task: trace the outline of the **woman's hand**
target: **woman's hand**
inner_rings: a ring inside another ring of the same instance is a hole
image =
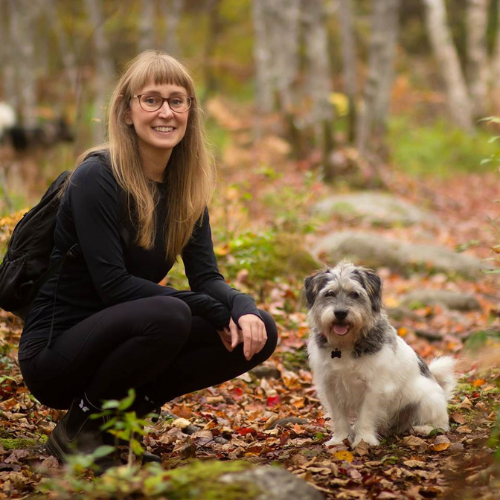
[[[264,323],[260,318],[253,314],[247,314],[240,317],[238,321],[240,328],[238,328],[234,321],[231,319],[228,327],[223,330],[218,332],[226,349],[231,352],[238,344],[243,342],[243,349],[245,358],[249,360],[257,353],[261,351],[267,340],[267,335]]]

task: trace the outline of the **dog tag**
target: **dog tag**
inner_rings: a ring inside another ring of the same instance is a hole
[[[341,358],[341,351],[338,349],[336,349],[331,352],[331,358]]]

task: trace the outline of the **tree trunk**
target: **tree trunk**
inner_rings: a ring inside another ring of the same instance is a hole
[[[254,40],[254,53],[256,77],[256,105],[258,112],[263,114],[271,112],[273,108],[273,88],[272,55],[270,42],[266,25],[266,0],[253,0],[252,4],[253,8]]]
[[[491,78],[492,82],[494,113],[498,113],[500,109],[500,0],[497,0],[497,10],[496,31],[496,35],[494,48],[491,65]]]
[[[105,35],[104,28],[104,18],[101,9],[101,5],[98,0],[85,0],[85,4],[92,24],[94,28],[93,37],[96,53],[95,52],[96,64],[94,110],[94,122],[96,125],[93,130],[93,143],[103,142],[105,138],[105,106],[109,88],[114,72],[113,64],[111,60],[109,43]]]
[[[161,0],[160,7],[162,11],[162,15],[165,19],[166,23],[166,30],[164,46],[167,53],[173,56],[177,57],[181,56],[181,52],[179,44],[177,31],[183,7],[183,0]]]
[[[220,34],[223,28],[220,13],[221,0],[208,0],[207,6],[208,24],[208,31],[205,43],[205,52],[204,56],[205,72],[205,95],[208,96],[217,91],[217,81],[214,70],[216,63],[214,55],[215,55],[218,41]]]
[[[467,0],[467,73],[473,118],[478,119],[485,116],[488,106],[487,102],[488,94],[488,81],[489,77],[488,58],[486,40],[488,5],[488,0]]]
[[[465,81],[455,46],[448,26],[446,10],[444,0],[423,0],[426,7],[426,21],[427,29],[431,43],[436,56],[441,73],[445,83],[450,114],[456,125],[468,132],[472,132],[473,129],[471,105]]]
[[[14,59],[16,66],[17,80],[20,86],[18,93],[20,97],[19,109],[22,117],[22,123],[27,128],[34,128],[37,122],[36,111],[37,104],[36,75],[37,66],[35,58],[35,50],[33,39],[35,19],[38,9],[34,9],[30,2],[26,0],[10,0],[11,22],[10,26],[11,30],[11,37],[18,53],[18,57]]]
[[[355,136],[356,110],[357,81],[356,76],[356,55],[354,31],[352,0],[340,0],[340,6],[339,13],[340,19],[342,59],[343,63],[343,90],[348,99],[349,106],[348,117],[348,137],[350,143],[354,142]]]
[[[60,14],[57,9],[57,5],[55,0],[46,0],[43,4],[47,21],[50,25],[55,35],[65,70],[65,75],[70,88],[71,98],[74,99],[77,93],[78,77],[78,71],[75,54],[74,47],[62,24]],[[59,99],[56,105],[58,108],[58,114],[61,115],[64,108],[65,103],[64,99]]]
[[[335,146],[333,127],[334,111],[329,101],[329,97],[332,90],[328,52],[328,41],[325,23],[325,16],[322,0],[309,0],[302,13],[305,43],[308,62],[307,79],[307,87],[308,93],[312,98],[313,107],[310,117],[315,133],[316,141],[321,146],[325,175],[328,170],[328,160]]]
[[[153,0],[142,0],[141,7],[141,11],[139,23],[139,51],[141,52],[145,50],[154,48],[155,30],[155,12]]]
[[[11,32],[12,17],[10,11],[10,5],[7,1],[0,3],[0,18],[1,22],[0,29],[0,49],[3,63],[2,66],[3,100],[15,107],[18,99],[16,81],[16,74],[14,62],[14,55],[9,47],[15,46],[16,41],[12,39]]]
[[[380,153],[384,150],[390,99],[393,80],[395,52],[399,28],[399,18],[400,0],[376,0],[373,5],[371,34],[369,52],[368,74],[364,94],[364,105],[362,110],[359,114],[357,141],[358,151],[362,154],[368,153],[368,143],[371,150],[376,150]]]

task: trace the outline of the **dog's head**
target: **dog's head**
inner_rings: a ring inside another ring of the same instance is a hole
[[[382,280],[371,270],[355,266],[349,262],[343,261],[335,267],[321,271],[305,280],[304,293],[309,313],[308,315],[311,326],[326,336],[343,337],[351,332],[355,334],[371,329],[382,308]]]

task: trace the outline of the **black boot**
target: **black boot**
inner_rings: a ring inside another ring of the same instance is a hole
[[[161,407],[154,402],[146,395],[138,395],[136,401],[132,405],[129,411],[135,411],[138,418],[145,418],[148,414],[153,413],[159,415],[161,411]],[[138,440],[143,449],[142,458],[142,463],[150,463],[154,462],[161,463],[161,457],[148,451],[147,451],[142,435]],[[120,440],[119,445],[124,445],[129,446],[127,442]]]
[[[100,446],[104,446],[103,433],[100,428],[105,422],[106,417],[95,418],[89,418],[92,414],[100,412],[100,409],[94,406],[84,396],[73,401],[68,411],[54,429],[47,442],[46,446],[49,452],[56,457],[62,462],[67,462],[68,455],[83,454],[90,454]],[[120,464],[117,454],[111,456],[107,456],[96,460],[96,464],[99,472],[102,472],[108,468]]]

